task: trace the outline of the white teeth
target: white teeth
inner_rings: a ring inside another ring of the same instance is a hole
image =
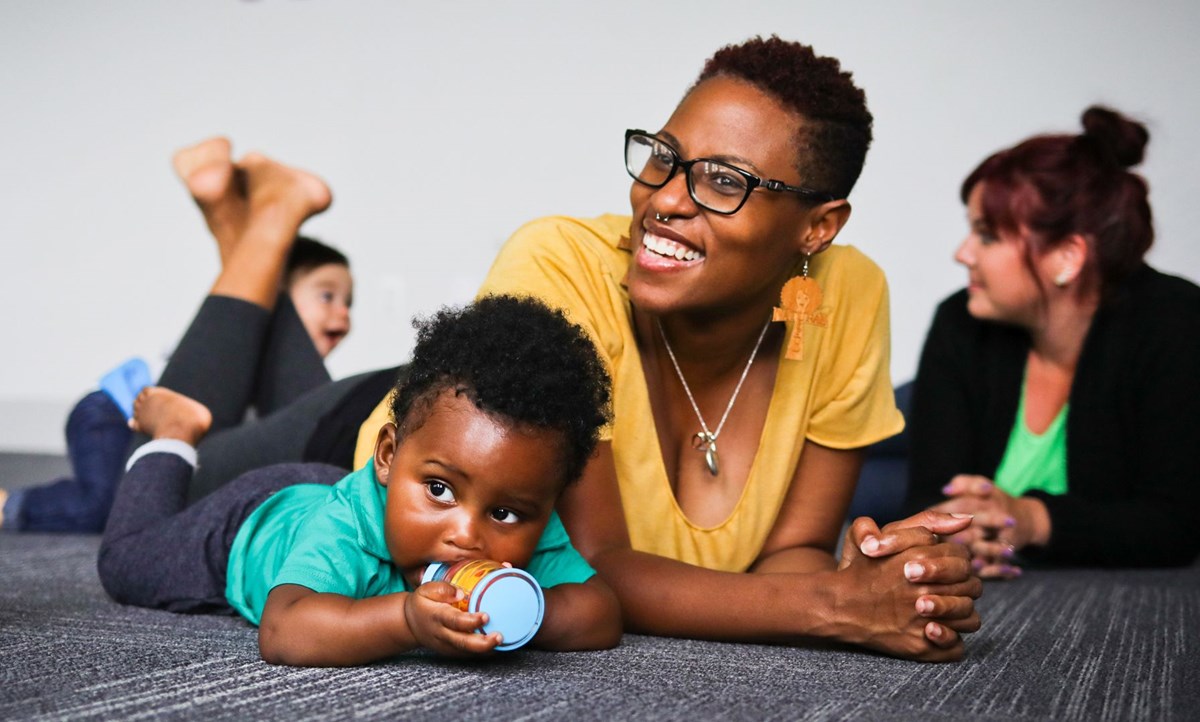
[[[647,233],[643,237],[643,246],[658,255],[683,261],[691,261],[703,257],[700,252],[669,240]]]

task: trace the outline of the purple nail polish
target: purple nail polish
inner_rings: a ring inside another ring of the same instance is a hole
[[[1005,520],[1005,526],[1010,528],[1016,526],[1016,521],[1014,517],[1008,516]]]
[[[941,492],[944,494],[950,494],[952,489],[952,483],[948,483],[941,488]]]

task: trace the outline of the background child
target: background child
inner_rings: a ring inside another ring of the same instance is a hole
[[[97,562],[102,583],[112,598],[123,603],[187,612],[235,610],[260,627],[260,651],[265,661],[296,665],[348,665],[366,663],[422,647],[447,655],[486,654],[502,642],[498,634],[477,634],[487,615],[462,612],[451,605],[459,593],[445,582],[419,583],[429,563],[489,558],[527,569],[546,590],[544,619],[531,644],[557,650],[612,647],[619,642],[622,622],[615,597],[572,546],[553,508],[564,487],[579,477],[608,418],[609,378],[587,335],[560,314],[531,299],[488,297],[460,311],[444,311],[418,325],[418,339],[407,377],[393,392],[393,419],[380,430],[373,461],[335,483],[342,470],[321,464],[276,465],[244,474],[185,508],[195,444],[213,423],[211,413],[200,403],[165,388],[146,388],[135,403],[135,424],[154,439],[136,452],[119,489]]]
[[[0,490],[0,527],[7,531],[85,533],[98,533],[103,530],[132,437],[124,412],[110,396],[99,389],[83,397],[69,413],[65,434],[72,475],[46,484],[13,491]],[[298,236],[288,255],[281,287],[321,358],[327,357],[349,333],[353,287],[348,258],[339,251],[312,238]],[[253,406],[260,415],[292,400],[265,374],[255,389]]]

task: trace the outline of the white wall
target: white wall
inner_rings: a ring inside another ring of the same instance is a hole
[[[855,214],[840,241],[857,245],[882,264],[893,286],[893,377],[910,378],[933,306],[964,280],[949,255],[965,229],[956,190],[964,174],[988,153],[1037,131],[1073,131],[1086,104],[1104,101],[1146,120],[1153,134],[1147,164],[1160,241],[1150,257],[1158,267],[1200,280],[1199,212],[1195,180],[1200,152],[1200,51],[1192,36],[1200,24],[1200,5],[1183,0],[1137,4],[1107,0],[977,2],[642,2],[564,3],[555,1],[411,3],[364,0],[161,1],[0,0],[0,236],[5,264],[0,296],[7,334],[0,376],[0,449],[60,450],[65,411],[105,370],[133,353],[156,354],[173,345],[217,270],[215,250],[168,161],[174,149],[219,132],[234,139],[236,154],[255,148],[322,174],[336,193],[332,209],[305,227],[350,254],[358,284],[354,334],[330,361],[336,376],[400,362],[411,349],[411,315],[470,299],[500,242],[523,221],[548,213],[587,214],[626,210],[628,185],[618,150],[625,127],[659,127],[712,50],[761,32],[804,41],[840,59],[867,91],[877,136],[853,199]]]

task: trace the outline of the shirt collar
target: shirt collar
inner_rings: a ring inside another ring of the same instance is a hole
[[[358,543],[365,552],[385,562],[391,562],[384,530],[387,489],[377,479],[372,461],[368,461],[362,468],[349,476],[347,480],[346,492],[357,530]]]

